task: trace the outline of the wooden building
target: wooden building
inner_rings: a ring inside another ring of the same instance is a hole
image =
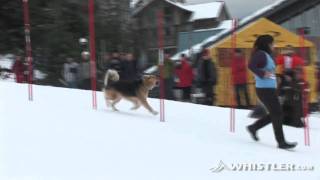
[[[150,62],[156,62],[158,58],[158,45],[157,12],[162,11],[164,15],[164,47],[165,53],[174,54],[177,52],[178,37],[178,33],[184,31],[190,31],[200,29],[216,28],[222,21],[230,19],[230,16],[225,6],[225,3],[221,1],[214,1],[209,3],[195,4],[188,4],[186,3],[167,0],[151,0],[138,6],[133,13],[133,16],[135,20],[136,37],[137,41],[136,45],[137,45],[141,57],[145,57]]]

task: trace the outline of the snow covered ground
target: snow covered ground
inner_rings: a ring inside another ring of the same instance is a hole
[[[185,103],[166,101],[166,123],[159,122],[159,116],[153,116],[143,109],[135,111],[130,111],[131,104],[125,101],[119,104],[120,112],[113,112],[105,108],[102,94],[98,92],[98,110],[91,110],[91,92],[79,90],[39,86],[34,86],[34,102],[27,101],[27,85],[8,82],[0,82],[0,180],[7,180],[214,180],[246,180],[257,179],[261,180],[280,179],[300,180],[304,178],[308,180],[320,180],[320,117],[311,117],[311,147],[304,147],[303,129],[285,127],[285,133],[288,141],[299,141],[299,146],[293,151],[277,150],[270,125],[259,132],[260,142],[253,142],[245,130],[245,126],[254,121],[247,118],[248,111],[236,110],[236,133],[229,133],[229,109],[210,107]],[[230,171],[226,170],[219,173],[212,172],[212,168],[216,168],[221,160],[229,167],[233,164],[239,163],[294,164],[298,166],[314,166],[314,171],[259,171]],[[159,101],[155,99],[150,99],[152,107],[159,108]]]

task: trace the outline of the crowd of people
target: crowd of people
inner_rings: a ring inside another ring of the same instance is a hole
[[[141,73],[138,69],[137,62],[132,53],[122,53],[114,52],[111,54],[107,54],[103,57],[102,62],[98,67],[98,78],[100,82],[105,72],[109,69],[114,69],[118,71],[120,76],[121,76],[121,80],[134,80],[138,79],[141,75]],[[72,88],[90,89],[91,87],[90,63],[89,58],[86,54],[82,54],[82,63],[78,63],[73,59],[69,57],[64,65],[62,72],[65,83],[66,86]]]
[[[167,54],[164,55],[164,69],[163,73],[165,92],[165,98],[171,100],[188,101],[193,101],[193,96],[201,94],[203,96],[195,96],[200,98],[199,103],[209,105],[215,104],[215,86],[218,80],[218,74],[216,64],[212,60],[208,49],[203,49],[197,57],[196,61],[192,61],[184,54],[181,55],[180,59],[175,61],[170,59],[171,55]],[[98,67],[98,81],[102,81],[105,72],[109,69],[114,69],[118,71],[122,80],[132,81],[140,78],[143,73],[142,69],[138,68],[138,62],[132,53],[125,53],[113,52],[107,54],[103,57],[102,62]],[[248,90],[248,61],[242,49],[236,49],[230,65],[233,85],[235,94],[236,107],[243,108],[247,108],[252,107],[251,103],[250,94]],[[72,88],[91,89],[90,61],[88,56],[83,54],[80,62],[72,58],[66,58],[66,62],[63,65],[61,73],[63,84],[67,87]],[[303,79],[303,71],[304,61],[295,51],[293,47],[287,46],[278,56],[274,57],[276,64],[280,70],[277,75],[282,74],[279,79],[281,80],[281,88],[289,81],[299,79]],[[16,56],[16,59],[12,67],[11,71],[15,74],[16,82],[20,83],[27,82],[27,69],[22,56]],[[287,95],[283,89],[279,88],[280,95]],[[318,70],[316,76],[320,80],[320,69],[318,65]],[[320,93],[320,81],[318,81],[318,90]]]
[[[182,54],[180,60],[176,61],[171,60],[169,54],[164,54],[164,70],[163,75],[165,91],[165,98],[171,100],[191,101],[191,94],[194,87],[202,89],[204,95],[202,104],[213,105],[214,101],[214,88],[213,88],[217,81],[217,76],[216,67],[211,58],[208,50],[202,50],[200,57],[199,62],[195,67],[184,53]],[[139,67],[136,59],[132,53],[124,53],[115,52],[106,54],[103,58],[103,60],[98,69],[100,75],[97,79],[102,79],[105,72],[109,69],[117,70],[122,81],[132,81],[140,79],[143,73]],[[62,73],[66,86],[72,88],[91,89],[90,78],[90,64],[87,57],[83,56],[84,61],[80,64],[71,58],[67,58],[66,63],[64,64]]]
[[[215,63],[213,62],[207,49],[204,49],[200,54],[198,62],[196,65],[192,65],[190,61],[185,54],[181,54],[180,60],[174,62],[170,59],[170,55],[166,54],[164,61],[164,70],[163,74],[165,91],[165,98],[172,100],[190,101],[193,88],[194,89],[201,89],[201,93],[205,94],[201,103],[208,105],[213,105],[215,100],[214,95],[214,87],[217,81],[217,73]]]

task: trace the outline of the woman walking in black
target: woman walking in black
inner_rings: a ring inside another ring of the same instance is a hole
[[[276,66],[273,57],[272,58],[273,44],[274,40],[272,36],[268,35],[260,35],[257,39],[254,45],[254,51],[251,60],[249,64],[249,69],[254,73],[256,84],[256,92],[259,99],[269,113],[266,116],[260,119],[253,124],[247,127],[248,130],[254,140],[257,141],[259,140],[257,136],[257,131],[272,122],[275,137],[278,143],[278,147],[282,149],[290,149],[295,147],[298,143],[290,143],[285,141],[282,124],[282,118],[283,114],[281,106],[278,97],[276,89],[277,87],[277,83],[275,74],[275,70]]]

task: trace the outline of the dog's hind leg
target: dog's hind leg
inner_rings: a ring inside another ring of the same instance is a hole
[[[115,106],[119,101],[120,103],[121,98],[120,97],[116,98],[116,99],[112,101],[111,106],[114,111],[119,111]]]
[[[143,98],[143,99],[140,100],[142,105],[151,113],[154,115],[157,115],[159,113],[157,111],[153,110],[151,106],[148,104],[147,100]]]
[[[106,98],[105,99],[106,107],[110,107],[111,106],[111,102]]]

